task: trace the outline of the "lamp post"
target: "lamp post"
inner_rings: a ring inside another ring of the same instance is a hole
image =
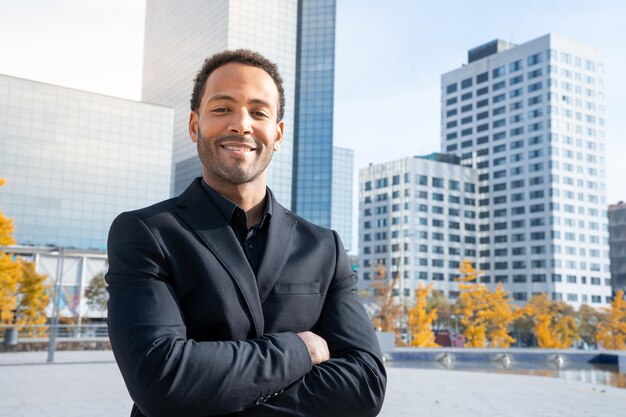
[[[54,287],[53,308],[51,320],[47,362],[50,363],[54,362],[54,359],[56,347],[56,341],[58,330],[59,312],[60,294],[63,271],[64,255],[65,250],[62,246],[51,251],[50,254],[58,254],[59,258],[57,265],[57,269]]]

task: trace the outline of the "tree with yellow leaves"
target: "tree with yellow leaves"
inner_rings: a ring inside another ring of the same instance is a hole
[[[523,314],[532,317],[534,325],[533,331],[537,340],[537,343],[540,348],[569,348],[578,337],[576,323],[574,319],[574,311],[572,307],[566,303],[561,301],[551,301],[544,292],[532,298],[523,310]]]
[[[463,260],[458,268],[462,275],[455,280],[463,283],[459,285],[461,293],[455,304],[454,309],[455,314],[460,317],[460,324],[462,329],[462,333],[466,341],[465,345],[469,347],[486,347],[486,337],[489,313],[489,291],[484,284],[477,283],[473,283],[481,273],[474,268],[470,260]]]
[[[35,264],[21,259],[19,262],[22,272],[22,276],[20,281],[16,306],[16,323],[18,326],[23,325],[42,325],[47,322],[46,309],[50,301],[47,293],[47,289],[44,284],[46,276],[35,271]]]
[[[34,264],[12,256],[0,250],[0,324],[20,326],[30,324],[44,324],[46,320],[45,310],[49,301],[46,289],[43,283],[46,277],[35,272]],[[12,235],[14,228],[12,220],[7,218],[0,212],[0,245],[7,246],[16,243]],[[5,181],[0,179],[0,186],[5,184]]]
[[[495,348],[506,348],[516,341],[509,333],[509,329],[515,319],[519,315],[514,308],[509,297],[509,292],[503,290],[502,283],[499,283],[495,291],[487,294],[487,302],[488,308],[486,317],[487,323],[487,337],[489,341],[489,346]]]
[[[626,350],[626,303],[623,290],[619,290],[616,294],[612,302],[610,308],[605,309],[605,313],[598,325],[598,329],[596,337],[597,341],[606,349],[619,350]]]
[[[435,341],[435,336],[432,330],[432,325],[437,315],[437,308],[429,309],[427,299],[429,294],[432,290],[432,284],[425,287],[420,283],[418,289],[415,290],[415,305],[408,310],[408,326],[411,337],[411,346],[420,347],[440,347]]]

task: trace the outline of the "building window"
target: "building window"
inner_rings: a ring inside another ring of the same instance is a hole
[[[511,73],[522,69],[523,68],[523,64],[521,59],[510,63],[509,66],[509,72],[511,72]]]
[[[493,78],[498,78],[505,75],[505,66],[501,66],[492,70],[492,74]]]
[[[453,84],[451,84],[446,87],[446,93],[449,94],[453,93],[457,91],[457,84],[455,83]]]

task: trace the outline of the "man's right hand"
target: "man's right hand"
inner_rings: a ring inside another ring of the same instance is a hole
[[[330,355],[327,343],[323,338],[314,333],[309,331],[307,331],[296,334],[301,338],[305,344],[309,352],[313,365],[316,365],[330,359]]]

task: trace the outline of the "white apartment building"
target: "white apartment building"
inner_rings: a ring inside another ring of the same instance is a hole
[[[362,294],[373,295],[372,286],[378,265],[384,265],[388,277],[401,276],[396,294],[402,296],[406,301],[413,300],[414,290],[420,282],[424,284],[431,283],[452,300],[458,296],[458,284],[453,280],[459,276],[458,265],[463,258],[476,259],[478,252],[478,215],[477,170],[460,165],[460,158],[452,155],[433,154],[423,157],[410,157],[386,163],[371,165],[360,170],[359,177],[359,276],[358,287]]]
[[[595,49],[549,34],[520,45],[515,45],[496,40],[468,51],[468,64],[441,75],[441,150],[460,156],[462,165],[476,168],[478,173],[478,253],[476,260],[486,283],[503,282],[515,300],[523,303],[537,293],[545,292],[555,300],[563,300],[575,306],[584,303],[597,307],[606,305],[611,298],[606,191],[605,182],[604,74],[601,53]]]

